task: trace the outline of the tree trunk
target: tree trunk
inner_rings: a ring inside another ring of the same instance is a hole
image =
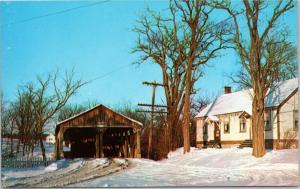
[[[17,155],[19,153],[20,143],[20,139],[18,139],[18,141],[16,151]]]
[[[34,142],[32,142],[31,147],[31,157],[33,157],[34,147]]]
[[[29,145],[27,139],[26,141],[25,152],[27,156],[28,150]]]
[[[178,119],[176,115],[178,115],[171,110],[170,116],[168,116],[168,121],[167,119],[168,125],[168,129],[167,133],[168,137],[168,153],[169,151],[173,151],[180,146],[177,145],[181,143],[179,142],[177,142],[181,139],[176,135],[177,131],[176,131],[178,124]]]
[[[253,146],[253,150],[252,155],[256,157],[261,157],[265,155],[265,149],[264,130],[264,98],[257,95],[254,95],[253,99],[252,108],[252,126]],[[255,90],[254,93],[254,94],[258,94]]]
[[[174,143],[173,135],[173,131],[175,127],[174,120],[174,112],[171,108],[170,113],[170,115],[168,115],[167,120],[167,133],[166,131],[167,139],[167,147],[169,153],[172,149],[173,151],[173,141]]]
[[[45,148],[43,142],[43,140],[42,135],[39,140],[40,140],[40,146],[42,151],[43,161],[46,161]]]
[[[184,103],[183,118],[183,140],[184,146],[183,144],[184,149],[184,153],[189,152],[190,152],[190,136],[189,132],[190,120],[190,103],[191,85],[191,68],[188,68],[186,72],[186,80],[185,84],[186,84]]]
[[[10,139],[11,137],[10,144],[10,155],[13,156],[13,138],[11,134],[11,136]]]
[[[23,149],[22,154],[22,156],[25,156],[25,150],[26,144],[24,140],[23,144],[23,148],[21,149]]]
[[[171,149],[171,131],[170,133],[171,127],[170,121],[167,115],[166,127],[165,132],[165,139],[167,150],[169,153]]]

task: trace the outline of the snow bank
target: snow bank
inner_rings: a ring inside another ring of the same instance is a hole
[[[160,161],[154,161],[146,159],[130,159],[131,167],[117,174],[112,175],[84,182],[71,185],[71,187],[97,187],[101,186],[118,187],[137,187],[178,186],[294,186],[298,184],[298,149],[294,149],[270,151],[262,158],[256,158],[252,156],[252,148],[245,148],[241,149],[235,148],[213,149],[214,148],[202,149],[191,148],[191,152],[183,155],[183,149],[180,148],[175,151],[168,154],[168,159]]]
[[[168,159],[160,161],[166,163],[182,165],[191,166],[200,166],[220,168],[242,168],[259,167],[265,164],[270,164],[271,167],[275,162],[277,167],[279,163],[280,164],[293,164],[291,165],[298,164],[298,149],[274,150],[267,152],[265,156],[261,158],[256,158],[252,156],[252,148],[245,148],[241,149],[237,148],[230,148],[216,149],[212,148],[204,149],[191,148],[190,153],[183,155],[183,148],[180,148],[175,151],[168,154]]]

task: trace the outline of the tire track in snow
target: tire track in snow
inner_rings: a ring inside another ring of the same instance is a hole
[[[96,178],[105,176],[119,171],[123,169],[127,168],[128,164],[127,160],[124,161],[124,163],[113,161],[115,160],[109,160],[108,163],[100,165],[96,165],[92,162],[88,162],[86,167],[85,167],[74,173],[63,177],[59,177],[54,180],[49,180],[45,182],[40,183],[31,185],[28,187],[63,187],[72,184],[85,181]]]
[[[11,179],[3,182],[3,187],[24,187],[37,183],[43,182],[50,179],[54,179],[58,177],[61,177],[66,175],[71,174],[79,170],[83,167],[86,166],[86,162],[84,161],[79,163],[79,165],[74,167],[69,165],[68,167],[64,168],[49,172],[44,173],[39,175],[28,177],[24,177],[16,179]]]
[[[257,170],[256,173],[249,173],[243,184],[247,186],[296,186],[298,183],[298,170],[294,169],[295,170],[290,170],[286,169],[284,170],[271,170],[273,171],[267,170]]]
[[[44,185],[49,185],[49,188],[52,184],[53,186],[58,185],[62,185],[61,182],[62,184],[64,180],[70,180],[76,177],[76,176],[88,174],[93,171],[93,170],[98,168],[101,165],[94,164],[89,161],[85,161],[85,165],[83,166],[79,169],[75,171],[65,175],[58,175],[54,178],[56,179],[47,179],[42,182],[40,182],[29,184],[30,187],[43,187],[43,184]],[[108,161],[108,165],[111,163],[111,161]],[[103,166],[107,166],[107,165],[103,165]],[[47,187],[48,186],[44,186],[45,187]]]

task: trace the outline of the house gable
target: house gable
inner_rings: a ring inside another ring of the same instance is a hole
[[[232,93],[222,95],[217,98],[212,103],[207,106],[196,115],[196,118],[198,118],[211,115],[214,116],[218,115],[231,113],[236,112],[242,112],[244,111],[251,115],[252,113],[252,96],[253,92],[252,88],[247,90],[244,90]],[[284,103],[291,96],[298,90],[298,78],[294,78],[289,80],[283,81],[276,84],[274,90],[267,95],[265,101],[265,109],[274,109]]]

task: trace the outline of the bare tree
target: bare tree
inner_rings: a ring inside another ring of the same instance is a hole
[[[288,128],[290,129],[285,129],[283,133],[284,133],[283,140],[283,146],[281,146],[285,149],[293,148],[297,148],[298,141],[297,143],[297,141],[298,131],[292,130],[294,129]]]
[[[1,109],[1,133],[2,141],[1,145],[2,149],[2,156],[8,156],[12,157],[16,153],[15,148],[14,142],[13,140],[16,133],[16,127],[15,123],[16,119],[16,115],[12,108],[10,107],[5,108],[5,111],[3,106]],[[3,141],[3,139],[4,138],[7,140]]]
[[[276,78],[274,78],[274,82],[277,82],[286,80],[291,79],[297,77],[297,48],[295,47],[291,44],[277,44],[281,46],[281,48],[279,48],[269,49],[276,53],[272,54],[274,55],[280,55],[280,56],[284,55],[285,60],[286,59],[284,64],[279,65],[280,67]],[[250,75],[249,74],[246,69],[245,69],[242,65],[238,71],[227,76],[231,81],[233,84],[237,85],[237,88],[241,90],[244,89],[252,88],[252,84]],[[263,51],[263,53],[270,53],[267,51]]]
[[[31,83],[26,84],[28,85],[23,86],[18,89],[17,97],[16,101],[11,103],[10,107],[12,110],[13,114],[15,118],[15,123],[18,131],[17,134],[18,140],[16,152],[19,153],[21,144],[22,144],[22,155],[29,155],[29,151],[33,152],[36,135],[36,131],[34,126],[35,124],[35,119],[33,115],[34,113],[34,106],[33,102],[34,98],[34,91],[33,84]]]
[[[171,10],[173,17],[173,24],[175,25],[180,20],[182,21],[183,27],[175,27],[175,48],[177,56],[184,57],[181,62],[180,62],[185,72],[184,82],[185,86],[183,116],[183,129],[184,149],[184,153],[190,151],[190,132],[189,132],[191,124],[190,118],[191,100],[191,95],[193,92],[193,85],[202,75],[201,66],[206,64],[210,60],[218,56],[218,52],[226,47],[227,39],[230,29],[229,25],[226,25],[226,22],[222,22],[218,24],[213,23],[210,18],[210,14],[215,9],[210,6],[208,1],[185,1],[181,3],[175,0],[173,8],[171,5]],[[183,34],[183,40],[179,37]],[[178,14],[180,15],[177,21]]]
[[[82,112],[88,109],[90,107],[87,107],[83,105],[71,104],[67,104],[69,105],[66,105],[59,111],[58,116],[58,121],[62,121],[69,118]]]
[[[38,138],[40,145],[42,151],[43,159],[46,160],[45,148],[44,146],[42,137],[44,132],[44,128],[47,122],[54,117],[55,114],[59,112],[59,111],[76,92],[81,87],[87,83],[80,80],[74,80],[74,73],[73,71],[69,73],[66,72],[64,78],[63,76],[61,87],[59,84],[58,73],[53,74],[49,74],[45,80],[38,76],[38,86],[35,92],[34,106],[35,108],[34,116],[36,121],[36,127]],[[52,90],[49,89],[51,84]]]
[[[174,47],[173,41],[174,39],[174,27],[168,27],[168,25],[172,25],[173,21],[169,19],[164,19],[158,14],[148,9],[147,14],[140,17],[138,21],[138,25],[133,29],[138,35],[138,39],[136,43],[136,47],[134,48],[133,52],[140,53],[140,59],[137,63],[142,63],[149,60],[156,64],[160,66],[161,70],[165,93],[168,112],[167,117],[167,127],[168,127],[166,135],[168,135],[167,145],[169,150],[176,148],[172,143],[174,130],[173,129],[178,122],[181,113],[183,108],[184,80],[184,71],[179,61],[183,61],[178,57],[173,56],[171,48]]]
[[[212,94],[204,94],[206,95],[196,96],[193,98],[192,97],[191,104],[191,115],[190,113],[191,120],[193,118],[204,108],[216,98],[216,95]]]
[[[172,135],[175,127],[179,122],[179,118],[184,108],[184,122],[182,130],[184,141],[184,152],[189,152],[190,148],[189,136],[190,118],[190,94],[192,93],[194,84],[202,75],[200,66],[205,64],[210,60],[217,56],[217,52],[223,48],[225,43],[224,37],[227,33],[226,24],[220,23],[216,29],[215,24],[210,20],[209,15],[213,10],[206,1],[186,1],[182,2],[176,0],[170,1],[169,8],[171,17],[164,17],[152,11],[148,10],[148,14],[142,16],[138,22],[140,24],[134,30],[138,35],[137,44],[133,52],[141,52],[140,62],[144,62],[150,60],[159,65],[161,68],[167,106],[168,106],[167,123],[169,139],[169,149],[173,149],[171,146],[173,139]]]
[[[192,97],[191,101],[191,105],[190,118],[192,121],[192,123],[190,129],[190,136],[191,146],[196,146],[196,120],[194,119],[197,114],[210,103],[211,103],[214,98],[215,100],[216,95],[205,93],[207,94],[201,94],[203,95],[199,96],[200,95]]]
[[[74,76],[74,72],[69,72],[71,73],[66,72],[64,77],[59,78],[62,80],[59,80],[58,73],[50,74],[45,78],[37,77],[37,80],[35,84],[29,83],[25,85],[18,89],[17,100],[11,104],[15,118],[14,120],[18,130],[19,141],[17,147],[17,152],[19,151],[20,141],[23,145],[23,155],[28,154],[29,150],[33,155],[33,150],[37,141],[40,146],[42,151],[43,159],[46,160],[45,148],[43,142],[43,136],[45,131],[45,127],[47,123],[55,117],[55,116],[68,101],[77,91],[78,89],[86,83],[80,80],[75,80]]]
[[[274,82],[279,76],[281,65],[287,64],[291,52],[288,50],[291,45],[288,41],[284,32],[279,31],[276,26],[278,19],[295,6],[293,0],[279,0],[275,2],[265,1],[255,1],[243,0],[243,10],[237,10],[237,7],[233,8],[230,1],[216,1],[214,6],[225,10],[232,17],[235,28],[233,43],[243,66],[247,71],[250,77],[253,90],[252,117],[253,149],[253,156],[258,157],[264,156],[265,152],[264,129],[264,100],[268,91],[273,86]],[[246,25],[249,36],[245,37],[241,28],[244,22]],[[271,10],[270,18],[265,14],[263,18],[261,17],[265,12]],[[240,15],[244,16],[244,19],[237,19]],[[267,22],[262,21],[267,20]]]

